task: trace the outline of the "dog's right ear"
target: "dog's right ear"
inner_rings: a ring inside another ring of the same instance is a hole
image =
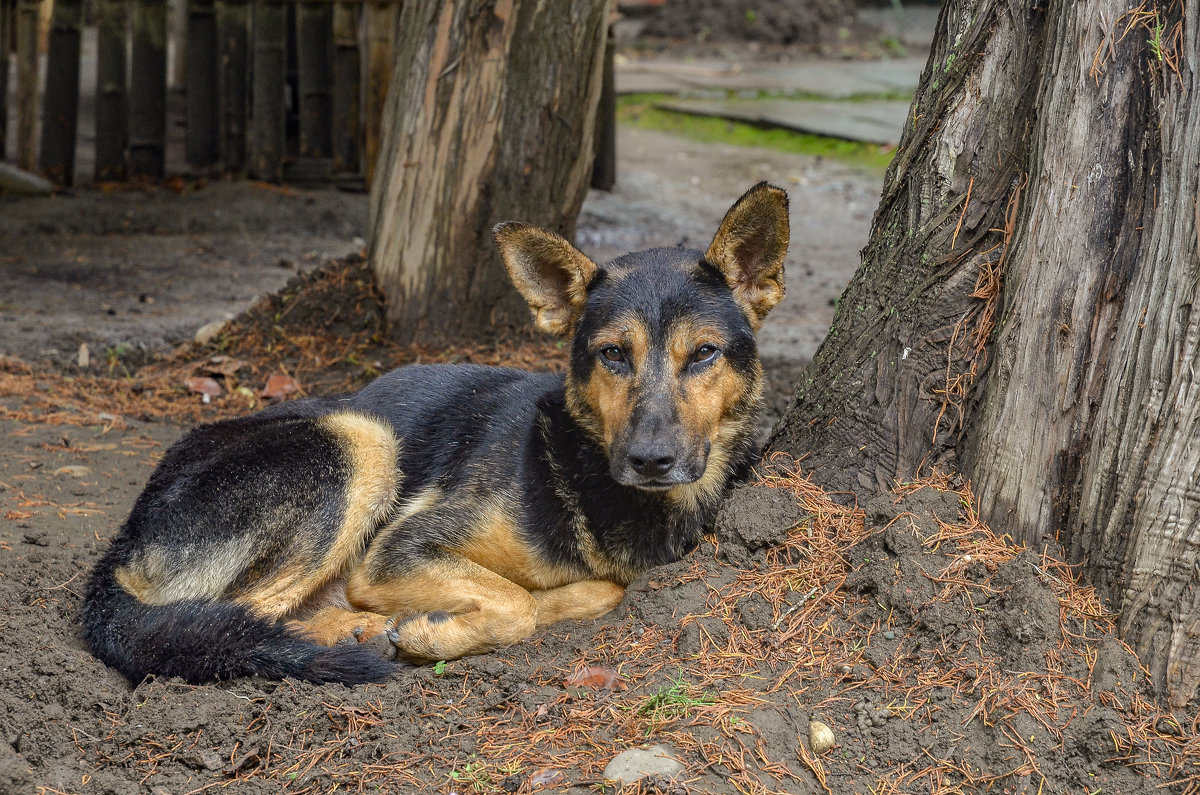
[[[537,328],[561,337],[570,336],[584,306],[587,288],[598,266],[559,235],[525,223],[505,222],[494,227],[493,236],[512,282],[530,306]]]

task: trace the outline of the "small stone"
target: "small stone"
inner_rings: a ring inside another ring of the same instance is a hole
[[[211,341],[222,331],[226,324],[225,320],[218,320],[206,324],[200,327],[195,333],[194,338],[194,342],[199,345],[204,345]]]
[[[194,751],[188,755],[181,757],[180,760],[183,764],[197,770],[204,770],[213,771],[224,767],[224,761],[213,749],[203,749],[205,750]]]
[[[659,775],[670,779],[684,771],[684,766],[673,756],[677,753],[671,747],[659,744],[643,748],[633,748],[620,753],[607,764],[603,772],[603,778],[607,780],[618,780],[625,784],[629,784],[651,775]]]
[[[883,632],[883,637],[888,640],[895,640],[895,632],[891,630]]]
[[[809,731],[809,741],[810,747],[815,754],[821,755],[835,744],[835,736],[831,728],[827,725],[820,721],[814,720],[810,722]]]
[[[853,669],[851,665],[847,664],[843,664],[838,666],[838,671],[843,674],[848,674],[852,673]]]

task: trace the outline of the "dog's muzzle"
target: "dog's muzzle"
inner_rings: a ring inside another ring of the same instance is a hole
[[[649,490],[665,490],[676,486],[689,484],[699,479],[705,473],[710,445],[706,442],[691,449],[680,450],[681,446],[659,439],[630,444],[620,455],[613,456],[611,471],[613,478],[622,485]]]

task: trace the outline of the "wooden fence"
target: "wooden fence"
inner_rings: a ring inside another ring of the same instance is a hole
[[[263,180],[317,183],[343,179],[369,182],[379,149],[380,123],[390,78],[399,0],[179,0],[187,3],[184,31],[174,41],[184,48],[185,131],[183,159],[192,174],[245,174]],[[93,20],[96,29],[95,180],[101,182],[164,176],[168,142],[168,0],[86,0],[54,0],[46,46],[45,87],[39,86],[38,16],[44,0],[0,0],[0,160],[9,155],[7,87],[11,45],[16,49],[15,155],[19,167],[39,172],[61,186],[74,184],[80,108],[80,53],[85,20]]]

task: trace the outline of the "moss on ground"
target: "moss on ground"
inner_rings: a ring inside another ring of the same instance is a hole
[[[664,131],[698,141],[742,146],[767,148],[785,152],[830,158],[876,172],[884,171],[894,155],[894,147],[844,140],[744,122],[671,111],[656,107],[656,103],[672,99],[668,94],[630,94],[618,98],[617,122],[645,129]]]

